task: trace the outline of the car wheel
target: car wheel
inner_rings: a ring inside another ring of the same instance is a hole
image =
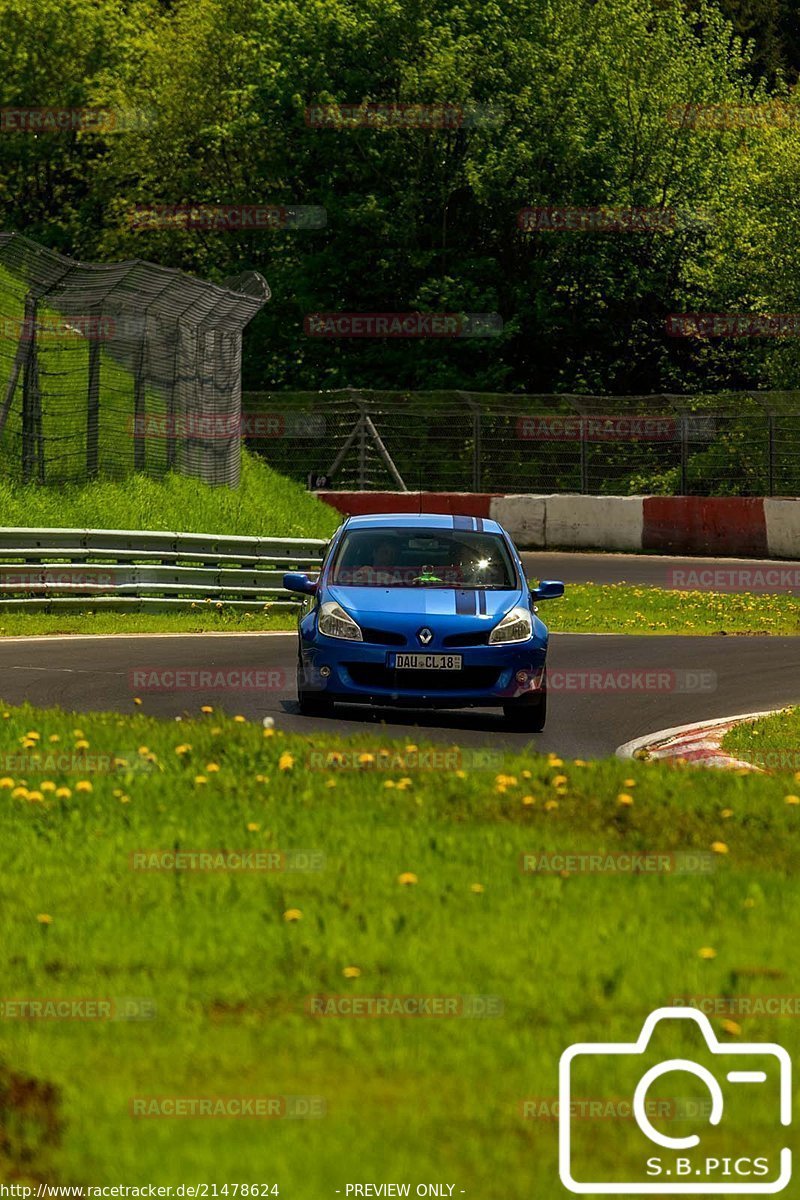
[[[544,689],[528,699],[508,703],[503,706],[504,715],[513,729],[528,732],[541,732],[545,727],[547,711],[547,693]]]
[[[333,711],[333,703],[325,693],[317,690],[309,690],[305,688],[303,670],[298,662],[297,673],[297,692],[299,709],[301,714],[307,716],[322,716],[331,715]]]

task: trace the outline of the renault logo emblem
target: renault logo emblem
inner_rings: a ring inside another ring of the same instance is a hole
[[[417,635],[419,642],[424,646],[428,645],[433,638],[433,634],[431,630],[425,627],[419,630]]]

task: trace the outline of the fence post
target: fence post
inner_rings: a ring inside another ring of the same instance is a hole
[[[363,399],[359,398],[359,417],[358,421],[359,433],[359,490],[363,491],[366,490],[367,442],[366,410]]]
[[[680,419],[680,459],[681,481],[681,495],[688,495],[688,414],[682,413]]]
[[[769,457],[768,472],[768,496],[775,496],[775,480],[776,476],[775,472],[776,464],[775,460],[776,440],[776,418],[774,413],[770,413],[768,417],[768,453]]]
[[[100,341],[98,336],[89,339],[88,354],[87,424],[86,452],[87,479],[97,478],[99,466],[99,446],[100,372]]]
[[[583,495],[588,494],[589,489],[588,470],[587,443],[588,424],[585,418],[581,415],[580,420],[580,460],[581,482],[581,491]]]
[[[473,493],[480,493],[482,485],[482,434],[481,411],[480,406],[474,405],[473,411]]]
[[[28,341],[23,370],[22,407],[22,479],[24,484],[31,481],[37,448],[36,396],[38,385],[36,321],[37,321],[37,301],[32,292],[28,292],[25,299],[23,337],[27,336]]]

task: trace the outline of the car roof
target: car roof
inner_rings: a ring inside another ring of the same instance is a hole
[[[365,528],[370,529],[405,528],[483,532],[494,534],[503,534],[502,527],[495,521],[489,518],[465,515],[426,513],[414,514],[406,513],[377,513],[353,515],[346,520],[347,529]]]

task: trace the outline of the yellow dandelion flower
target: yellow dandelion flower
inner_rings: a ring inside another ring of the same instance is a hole
[[[255,777],[256,782],[263,784],[268,781],[268,777],[262,774],[257,774]]]
[[[246,723],[247,718],[244,715],[238,714],[233,717],[234,722],[239,723]]]
[[[5,789],[10,789],[14,787],[14,780],[9,777],[4,777],[0,779],[0,788]]]
[[[12,794],[12,798],[27,799],[28,795],[28,791],[26,787],[19,786],[13,790]]]
[[[86,739],[82,739],[75,742],[75,750],[90,749],[90,744]]]
[[[729,1019],[726,1019],[721,1022],[721,1028],[727,1033],[733,1036],[737,1036],[741,1035],[742,1030],[740,1025],[734,1021]]]
[[[530,795],[525,795],[527,796],[522,797],[522,804],[526,806],[530,806],[535,804],[536,800],[534,796]]]
[[[418,883],[418,878],[413,872],[404,872],[397,876],[397,882],[403,885],[412,885]]]
[[[562,759],[554,754],[550,754],[548,757],[548,762],[550,766],[559,767],[564,765]]]
[[[278,764],[279,770],[284,771],[290,770],[294,767],[295,759],[288,751],[284,751],[280,756]]]
[[[480,894],[484,892],[484,886],[480,883],[475,882],[470,885],[470,891],[475,894]]]
[[[51,915],[44,913],[38,913],[37,916],[37,921],[41,924],[46,925],[50,925],[53,919]]]
[[[206,776],[202,775],[196,775],[194,779],[195,785],[205,785],[208,781]]]
[[[417,753],[418,749],[417,745],[413,744],[406,744],[405,748],[406,753]]]
[[[326,788],[335,788],[337,785],[337,781],[333,779],[326,780]]]
[[[54,744],[59,743],[61,739],[58,734],[54,734],[49,736],[49,742]]]
[[[553,787],[557,787],[568,783],[568,776],[561,774],[554,776],[551,782]]]
[[[220,768],[219,764],[215,762],[210,762],[206,764],[205,770],[208,774],[219,772]]]
[[[139,706],[142,704],[142,699],[139,697],[134,697],[133,700],[134,705]]]
[[[41,735],[36,731],[30,731],[24,736],[31,740],[36,741],[40,740]]]
[[[721,811],[720,816],[724,819],[730,819],[734,814],[734,810],[727,808],[722,810]]]
[[[42,802],[44,798],[41,791],[34,790],[29,792],[27,798],[29,802]]]
[[[273,727],[263,729],[263,738],[270,738],[275,736],[275,731]]]
[[[56,784],[52,781],[46,780],[40,783],[40,790],[43,792],[54,792],[56,789]]]
[[[460,769],[455,772],[455,777],[461,780],[466,779],[467,776],[465,771],[462,769]]]
[[[248,832],[256,832],[260,830],[260,825],[257,823],[249,822],[246,827]]]
[[[521,771],[522,778],[528,779],[532,778],[532,774],[529,770],[525,769]]]
[[[633,778],[628,778],[623,781],[623,786],[627,788],[632,788],[636,786],[636,780],[632,779]]]
[[[717,950],[711,947],[701,947],[698,951],[698,955],[701,959],[710,960],[717,957]]]
[[[388,779],[383,782],[383,787],[388,789],[395,788],[395,781],[391,779]]]
[[[554,799],[548,799],[545,804],[544,807],[546,811],[551,811],[559,807],[559,801]]]
[[[72,792],[70,788],[64,786],[57,789],[55,794],[57,798],[62,799],[68,799],[72,797]]]
[[[284,922],[296,922],[302,918],[302,911],[296,908],[290,908],[285,911],[283,915]]]
[[[190,752],[192,748],[190,744],[181,744],[175,747],[175,753],[180,756],[182,756]]]
[[[345,978],[352,979],[357,978],[361,976],[361,969],[356,966],[345,966],[342,973]]]
[[[633,805],[634,801],[633,797],[627,793],[620,793],[617,797],[617,801],[618,805],[627,806]]]
[[[78,792],[86,792],[88,793],[93,792],[93,784],[88,780],[81,780],[76,782],[75,789]]]
[[[82,738],[85,736],[83,731],[79,729],[74,729],[72,732],[74,738]]]
[[[714,841],[711,845],[710,849],[715,853],[722,855],[728,854],[729,850],[728,845],[721,841]]]
[[[794,794],[789,795],[785,796],[785,803],[791,805],[795,805],[800,804],[800,797]]]
[[[370,765],[375,763],[375,757],[370,753],[365,752],[359,755],[358,762],[363,765]]]
[[[214,712],[213,706],[205,705],[200,708],[201,713],[210,714]]]

